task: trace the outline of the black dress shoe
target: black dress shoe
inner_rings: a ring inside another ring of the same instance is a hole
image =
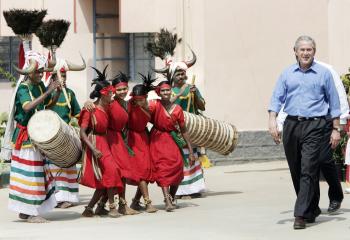
[[[337,201],[334,201],[334,200],[330,202],[328,210],[327,210],[329,214],[336,214],[340,208],[341,206],[341,202]]]
[[[306,227],[305,221],[304,218],[300,217],[295,217],[294,226],[293,224],[294,229],[305,229]]]
[[[321,213],[321,210],[318,206],[314,213],[314,216],[311,218],[305,218],[305,222],[308,223],[314,223],[316,219]]]

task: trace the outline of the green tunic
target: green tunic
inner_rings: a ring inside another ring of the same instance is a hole
[[[37,98],[43,94],[47,90],[43,82],[37,85],[31,84],[28,80],[20,84],[17,91],[15,99],[15,108],[16,108],[14,116],[15,121],[19,124],[25,127],[27,126],[29,120],[36,111],[43,110],[50,101],[52,96],[49,96],[42,102],[36,106],[36,108],[26,113],[23,109],[24,106]],[[18,126],[15,127],[14,133],[12,137],[12,143],[15,144],[20,130]],[[21,147],[24,148],[28,147],[32,147],[30,139],[26,140],[28,141],[23,141]]]
[[[181,96],[179,96],[175,102],[175,104],[177,104],[185,111],[187,111],[189,100],[191,96],[190,89],[190,85],[188,85]],[[194,103],[194,99],[191,99],[191,102],[190,107],[188,112],[198,114],[198,109],[195,108]],[[180,92],[181,88],[177,87],[173,87],[172,90],[172,96],[174,96],[178,94]],[[201,99],[204,101],[204,100],[200,92],[197,87],[196,91],[196,95]]]
[[[81,110],[74,93],[71,89],[67,88],[66,89],[67,92],[69,103],[70,101],[71,109],[69,109],[68,105],[64,96],[63,91],[61,93],[56,104],[52,109],[54,111],[68,124],[70,123],[72,117],[78,118]],[[52,95],[56,94],[55,90]]]

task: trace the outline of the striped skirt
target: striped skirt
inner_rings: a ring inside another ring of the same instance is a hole
[[[79,201],[79,195],[78,191],[79,189],[79,185],[77,181],[77,168],[75,165],[69,168],[61,168],[57,166],[50,162],[49,165],[49,170],[55,181],[55,187],[56,191],[55,193],[56,201],[59,202],[65,202],[78,203]]]
[[[9,202],[8,206],[10,210],[20,213],[36,216],[47,212],[53,209],[57,204],[54,194],[55,189],[54,184],[54,180],[49,173],[47,164],[40,152],[31,147],[29,148],[24,148],[20,150],[12,150],[11,170],[10,174],[9,197]]]
[[[205,183],[203,175],[203,171],[201,166],[200,161],[196,161],[194,165],[190,167],[190,166],[186,167],[185,165],[184,168],[184,178],[179,186],[178,191],[177,189],[176,195],[187,195],[204,192],[205,190]],[[193,151],[197,158],[200,153],[198,148],[193,148]],[[188,149],[183,147],[183,151],[185,155],[185,157],[188,157],[189,153]]]

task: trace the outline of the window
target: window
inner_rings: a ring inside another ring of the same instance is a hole
[[[136,82],[141,82],[140,78],[138,73],[142,73],[143,75],[147,75],[149,71],[153,73],[152,70],[155,66],[155,62],[154,58],[146,49],[147,42],[149,41],[150,33],[134,33],[129,35],[129,73],[132,80]]]
[[[1,72],[4,71],[11,73],[15,78],[18,78],[19,76],[12,66],[12,64],[16,65],[17,67],[18,63],[18,56],[20,40],[18,37],[0,37],[0,62]],[[0,73],[0,82],[5,82],[9,81],[7,77],[3,74]]]

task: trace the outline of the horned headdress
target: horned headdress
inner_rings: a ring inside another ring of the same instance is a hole
[[[192,59],[187,61],[179,61],[177,62],[173,60],[174,51],[176,47],[177,43],[181,41],[181,38],[178,42],[177,34],[173,34],[165,29],[161,29],[159,33],[154,34],[151,38],[146,47],[149,52],[154,56],[158,57],[165,61],[165,67],[161,69],[154,69],[155,72],[165,74],[169,80],[173,78],[175,72],[180,69],[186,70],[195,64],[196,60],[196,56],[194,52],[190,47],[192,54]]]
[[[75,64],[63,59],[56,59],[56,49],[60,47],[66,35],[70,25],[70,22],[60,19],[54,19],[43,22],[41,26],[37,29],[36,34],[39,39],[41,44],[52,52],[52,57],[57,63],[55,67],[54,71],[61,70],[62,68],[66,71],[81,71],[85,69],[86,65],[85,61],[81,55],[83,64],[79,65]]]
[[[36,31],[42,23],[43,18],[46,16],[47,12],[46,10],[33,10],[15,9],[11,9],[11,10],[3,12],[7,24],[14,32],[18,36],[22,39],[25,61],[23,68],[20,65],[20,69],[14,66],[16,70],[21,74],[26,75],[35,71],[39,69],[43,69],[43,71],[48,71],[48,68],[54,66],[55,62],[50,60],[48,63],[46,57],[32,50],[32,43],[31,45],[32,34],[36,32]]]

